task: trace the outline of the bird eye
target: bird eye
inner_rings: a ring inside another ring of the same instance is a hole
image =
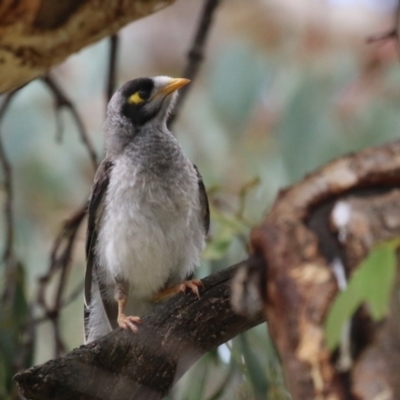
[[[145,100],[141,95],[141,91],[138,91],[129,97],[128,102],[131,104],[139,104],[145,101]]]
[[[150,96],[150,91],[146,90],[140,90],[139,92],[139,96],[144,100],[148,100]]]

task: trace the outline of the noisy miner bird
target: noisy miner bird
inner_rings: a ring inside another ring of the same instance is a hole
[[[177,96],[177,90],[188,83],[189,79],[175,79],[163,76],[141,78],[127,82],[114,94],[108,105],[105,127],[106,154],[96,173],[88,211],[88,226],[86,247],[87,263],[85,282],[85,342],[88,343],[106,334],[118,326],[136,332],[141,316],[149,311],[155,303],[178,292],[189,289],[198,295],[199,280],[190,280],[204,245],[209,226],[209,213],[208,200],[202,179],[197,169],[183,153],[178,142],[168,129],[166,123]]]

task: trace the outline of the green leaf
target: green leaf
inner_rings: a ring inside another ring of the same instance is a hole
[[[266,371],[259,360],[257,356],[252,349],[249,343],[247,338],[246,333],[239,336],[241,343],[243,355],[245,362],[249,379],[251,383],[256,396],[258,398],[257,394],[261,394],[265,396],[268,392],[269,387],[266,375]]]
[[[352,276],[346,289],[337,295],[327,317],[325,333],[328,347],[332,350],[339,344],[342,330],[344,325],[352,316],[360,305],[365,301],[370,308],[371,315],[374,320],[379,320],[385,317],[389,311],[390,298],[396,274],[396,252],[397,241],[392,241],[377,246],[361,264]]]

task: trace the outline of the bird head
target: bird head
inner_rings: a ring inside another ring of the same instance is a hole
[[[108,105],[107,112],[107,118],[105,122],[106,150],[108,154],[118,154],[125,146],[129,144],[139,131],[143,131],[152,132],[153,129],[158,129],[165,130],[168,116],[176,99],[177,94],[177,90],[190,82],[190,80],[182,78],[174,78],[163,76],[148,78],[140,78],[129,81],[123,85],[120,89],[115,92]]]
[[[140,78],[129,81],[122,86],[113,96],[108,106],[108,117],[120,116],[122,120],[131,125],[134,130],[140,129],[147,124],[151,124],[157,126],[163,125],[166,121],[175,101],[177,94],[177,90],[190,82],[190,80],[182,78],[172,78],[164,76],[158,76],[150,78]]]

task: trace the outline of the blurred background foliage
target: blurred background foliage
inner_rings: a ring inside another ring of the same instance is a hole
[[[174,130],[187,155],[201,170],[210,197],[212,225],[210,241],[198,272],[200,277],[246,258],[248,237],[251,227],[260,222],[280,188],[294,182],[325,162],[344,153],[386,142],[397,137],[400,127],[398,108],[400,104],[400,71],[395,43],[390,41],[367,44],[367,37],[391,30],[396,5],[394,0],[225,0],[218,9],[200,75],[193,85]],[[30,328],[26,321],[30,302],[37,294],[39,277],[47,271],[52,243],[63,221],[75,212],[88,197],[94,171],[68,110],[61,111],[61,120],[57,122],[52,95],[41,81],[33,81],[17,94],[1,125],[4,144],[13,168],[16,248],[19,261],[18,286],[11,311],[2,310],[0,317],[0,399],[12,398],[10,378],[18,366],[41,363],[53,357],[55,348],[53,331],[50,321],[39,324],[32,344],[23,355],[16,350],[25,339],[21,332]],[[279,363],[265,326],[259,326],[203,357],[185,376],[170,395],[168,399],[185,400],[248,399],[288,399]],[[172,7],[132,24],[121,31],[118,67],[118,84],[139,76],[181,75],[203,2],[199,0],[178,0]],[[108,58],[109,40],[104,40],[72,56],[52,72],[78,109],[100,156],[103,148],[102,126],[105,116],[105,81]],[[79,295],[63,309],[61,316],[61,336],[68,350],[83,342],[83,296]],[[83,282],[85,262],[84,251],[85,225],[79,233],[68,278],[65,299]],[[3,267],[0,271],[0,285],[4,286],[5,276]],[[62,137],[57,132],[57,125],[61,122],[64,127]],[[40,310],[33,310],[35,317],[40,318]],[[1,243],[5,233],[2,219]]]

